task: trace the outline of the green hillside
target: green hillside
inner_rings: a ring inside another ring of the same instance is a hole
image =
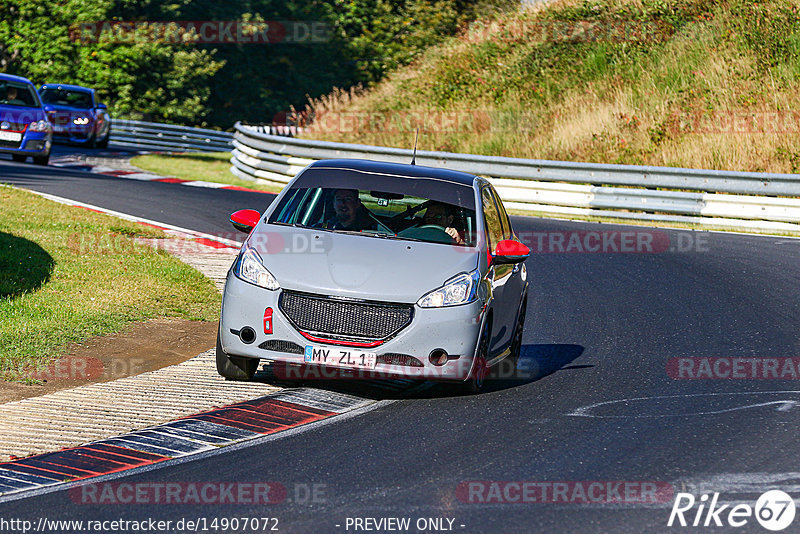
[[[611,0],[563,0],[478,22],[428,50],[410,65],[396,70],[382,82],[365,91],[337,91],[316,101],[306,111],[314,121],[308,138],[408,147],[412,146],[415,127],[421,126],[419,148],[424,149],[547,159],[796,173],[800,167],[800,4],[787,0]]]

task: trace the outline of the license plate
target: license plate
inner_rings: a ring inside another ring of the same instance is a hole
[[[342,347],[331,347],[306,345],[304,353],[304,362],[338,367],[358,369],[374,369],[376,365],[376,353],[365,352]]]
[[[20,141],[22,138],[22,134],[18,132],[0,131],[0,140],[9,141]]]

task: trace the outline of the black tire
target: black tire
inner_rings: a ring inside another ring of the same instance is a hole
[[[97,145],[96,139],[96,135],[93,133],[90,138],[86,141],[85,145],[87,148],[94,149]]]
[[[23,155],[13,154],[12,153],[12,157],[13,161],[18,162],[25,162],[27,158],[27,157]]]
[[[487,322],[482,331],[479,341],[479,347],[476,354],[476,360],[472,368],[469,378],[460,384],[460,389],[463,395],[471,395],[479,393],[484,387],[486,376],[488,375],[487,360],[490,337],[491,333],[488,322]]]
[[[226,379],[244,381],[251,380],[258,368],[259,358],[252,358],[231,356],[225,353],[222,349],[218,333],[216,348],[216,365],[218,373]]]
[[[33,163],[37,165],[41,165],[45,166],[48,165],[49,161],[50,154],[46,154],[48,155],[40,156],[33,156]]]
[[[106,134],[106,135],[102,140],[97,142],[96,145],[97,148],[101,148],[104,149],[108,147],[110,135],[110,132]]]

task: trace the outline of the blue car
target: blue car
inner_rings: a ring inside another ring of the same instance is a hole
[[[45,165],[49,162],[53,131],[47,119],[40,97],[32,83],[27,78],[4,74],[0,74],[0,153],[11,154],[14,161],[23,162],[31,155],[35,164]]]
[[[93,148],[97,147],[104,148],[108,146],[111,124],[111,119],[106,105],[98,102],[93,89],[75,85],[61,84],[45,84],[40,88],[40,92],[48,118],[54,127],[54,140],[83,145]]]

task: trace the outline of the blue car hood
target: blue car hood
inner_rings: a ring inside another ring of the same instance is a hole
[[[282,288],[311,293],[392,302],[414,303],[426,293],[439,287],[446,281],[459,273],[473,271],[478,265],[478,251],[474,248],[345,234],[275,225],[260,224],[248,239],[248,243],[259,252],[265,266],[275,277]]]

